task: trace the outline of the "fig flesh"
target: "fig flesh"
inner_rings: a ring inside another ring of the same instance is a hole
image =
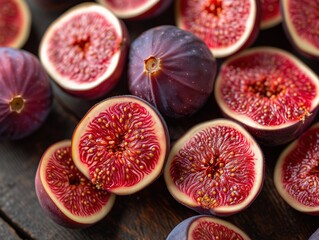
[[[281,0],[281,7],[283,18],[283,24],[285,31],[288,38],[294,47],[302,54],[308,57],[319,59],[319,28],[318,24],[319,18],[318,1],[314,0],[310,0],[306,1],[302,0]]]
[[[250,240],[249,236],[235,225],[227,221],[223,220],[207,215],[198,215],[196,216],[190,217],[184,220],[176,226],[174,228],[170,233],[166,239],[167,240],[195,240],[214,239],[219,240],[217,239],[228,240]]]
[[[258,47],[246,50],[241,53],[226,60],[222,65],[216,81],[215,90],[215,97],[218,104],[225,115],[245,125],[250,132],[256,137],[259,142],[265,145],[278,145],[286,143],[298,137],[312,122],[318,110],[319,98],[319,80],[317,76],[311,69],[298,59],[291,54],[281,49],[270,47]]]
[[[51,77],[62,89],[71,94],[80,97],[88,99],[97,99],[107,94],[118,82],[121,76],[126,61],[128,41],[128,33],[125,26],[114,14],[104,7],[95,3],[82,3],[68,10],[53,22],[46,31],[41,41],[39,54],[41,62]]]
[[[118,96],[109,98],[98,103],[90,109],[77,126],[73,134],[72,143],[72,154],[75,164],[82,173],[90,179],[98,188],[106,190],[119,195],[125,195],[134,193],[144,188],[154,181],[161,173],[168,153],[169,145],[169,137],[167,127],[163,119],[156,110],[148,103],[143,100],[136,97],[127,95],[128,96]]]
[[[248,132],[238,124],[232,121],[224,119],[216,119],[211,121],[206,122],[196,125],[177,141],[171,150],[164,171],[164,178],[168,189],[171,194],[177,201],[190,208],[199,212],[221,216],[231,215],[240,212],[249,206],[255,199],[258,195],[262,187],[264,179],[264,164],[263,155],[258,145]]]
[[[128,80],[129,90],[132,94],[144,99],[149,102],[159,110],[165,117],[174,118],[178,118],[191,115],[199,110],[204,104],[212,93],[217,69],[216,61],[204,42],[191,33],[180,29],[174,26],[165,25],[152,28],[144,32],[132,43],[129,54],[128,73]]]
[[[275,26],[279,24],[281,21],[282,20],[280,8],[280,0],[262,0],[262,12],[261,29],[267,29]]]
[[[28,5],[25,0],[0,0],[0,47],[5,47],[22,48],[28,39],[30,34],[31,24],[31,13]]]
[[[193,33],[205,42],[216,58],[224,58],[234,54],[251,45],[255,40],[259,32],[261,17],[261,4],[260,0],[237,0],[233,1],[223,0],[202,0],[198,1],[190,0],[176,0],[176,23],[178,27]]]
[[[160,14],[167,9],[170,4],[171,4],[172,0],[95,0],[112,11],[113,11],[116,16],[122,19],[131,20],[139,20],[152,18]]]
[[[4,47],[0,47],[0,139],[5,140],[12,140],[24,138],[36,131],[45,121],[51,109],[52,103],[52,91],[48,76],[37,58],[29,52],[19,49]]]
[[[312,215],[319,215],[319,195],[318,186],[319,178],[318,174],[319,164],[318,154],[319,140],[319,123],[316,123],[293,142],[285,148],[278,158],[275,168],[274,175],[274,183],[277,190],[281,197],[293,208],[299,211]]]
[[[51,145],[44,153],[39,163],[35,179],[35,186],[36,192],[40,205],[52,220],[65,227],[74,228],[85,228],[93,225],[105,217],[112,208],[115,200],[115,195],[105,191],[97,189],[74,165],[71,155],[71,140],[63,140]]]

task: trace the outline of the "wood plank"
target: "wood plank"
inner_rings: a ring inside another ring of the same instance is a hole
[[[7,240],[21,240],[21,239],[12,227],[5,222],[4,220],[0,218],[0,239]]]

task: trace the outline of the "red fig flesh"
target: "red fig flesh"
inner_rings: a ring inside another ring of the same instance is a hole
[[[261,29],[267,29],[273,27],[277,25],[281,22],[282,16],[281,18],[280,4],[280,0],[262,0],[262,12]]]

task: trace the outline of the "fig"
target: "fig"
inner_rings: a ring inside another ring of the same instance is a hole
[[[261,25],[261,29],[268,29],[277,25],[280,23],[281,23],[282,17],[281,18],[280,4],[280,0],[262,0],[262,14]]]
[[[169,144],[169,136],[166,124],[161,116],[154,107],[147,102],[134,96],[127,95],[123,96],[117,96],[108,98],[98,103],[91,108],[78,124],[73,134],[72,141],[72,154],[75,164],[81,172],[95,184],[97,188],[106,190],[119,195],[126,195],[134,193],[144,188],[154,181],[161,173],[168,154]]]
[[[30,34],[31,24],[31,13],[28,5],[25,0],[0,0],[0,47],[22,48],[28,39]]]
[[[202,0],[198,1],[190,0],[176,0],[176,25],[182,29],[187,30],[193,33],[205,42],[216,58],[225,58],[236,53],[249,46],[254,42],[258,35],[260,27],[261,17],[261,4],[260,0],[235,0],[231,1],[223,0]]]
[[[164,170],[164,176],[165,182],[170,193],[177,201],[189,208],[201,213],[210,214],[218,216],[227,216],[235,214],[247,208],[255,199],[260,193],[264,180],[264,159],[263,154],[258,144],[248,132],[241,126],[235,122],[221,118],[201,123],[196,125],[185,133],[185,135],[178,139],[171,150]]]
[[[71,140],[63,140],[50,145],[43,154],[38,166],[35,179],[35,187],[37,197],[41,206],[51,219],[62,226],[70,228],[85,228],[93,225],[103,219],[109,212],[112,208],[115,201],[115,195],[105,191],[97,189],[75,166],[71,156]]]
[[[169,25],[164,25],[152,28],[144,32],[137,38],[132,43],[129,54],[128,71],[128,80],[129,90],[132,94],[144,99],[149,102],[159,110],[163,116],[171,118],[177,118],[189,116],[198,111],[204,104],[212,93],[217,70],[217,65],[215,59],[204,42],[191,33]]]
[[[188,218],[184,220],[176,226],[175,226],[166,239],[167,240],[193,240],[214,239],[219,240],[217,239],[226,240],[250,240],[247,234],[230,222],[207,215],[197,215]]]
[[[255,47],[244,51],[226,60],[222,65],[216,81],[215,90],[215,97],[218,104],[225,116],[229,117],[243,124],[260,143],[268,146],[284,144],[298,137],[312,122],[318,110],[319,98],[319,80],[317,76],[310,68],[297,58],[284,50],[272,47]]]
[[[37,58],[32,53],[19,49],[7,47],[0,47],[0,140],[14,140],[26,137],[36,131],[45,121],[51,109],[52,103],[52,90],[48,76]]]
[[[90,99],[97,99],[107,94],[118,82],[121,76],[126,61],[128,41],[128,33],[126,28],[122,21],[117,18],[114,14],[104,7],[96,3],[82,3],[68,10],[54,21],[46,30],[40,44],[39,54],[41,62],[52,79],[64,90],[68,93],[81,98]]]
[[[318,1],[314,0],[303,1],[297,0],[281,0],[281,8],[283,19],[283,24],[285,32],[293,47],[302,54],[308,57],[319,59],[319,29],[318,22],[319,16],[318,5]]]
[[[309,238],[308,240],[318,240],[319,238],[319,227]]]
[[[293,208],[299,211],[312,215],[319,215],[319,197],[318,184],[319,180],[318,176],[319,164],[318,154],[319,140],[319,123],[316,123],[308,129],[302,135],[287,146],[285,148],[281,153],[276,163],[274,173],[274,183],[277,190],[281,197]]]
[[[152,18],[157,16],[164,12],[168,8],[172,1],[173,0],[95,0],[99,3],[108,8],[118,17],[122,19],[131,20],[142,20]]]

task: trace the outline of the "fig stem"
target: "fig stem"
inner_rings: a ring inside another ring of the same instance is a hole
[[[150,73],[154,73],[157,72],[160,68],[160,59],[157,58],[153,56],[151,56],[145,60],[144,61],[144,67],[146,72],[152,74]]]
[[[21,112],[23,109],[25,104],[25,100],[21,97],[23,96],[18,95],[14,97],[13,97],[10,102],[9,105],[11,113],[12,112],[14,112],[21,113]]]

